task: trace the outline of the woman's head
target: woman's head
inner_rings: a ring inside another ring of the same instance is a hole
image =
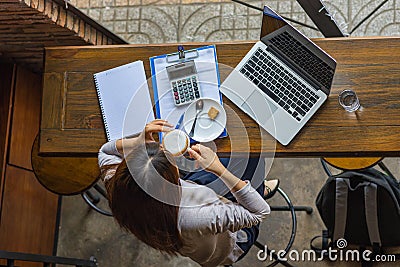
[[[112,211],[113,215],[121,227],[131,232],[138,238],[147,244],[155,248],[166,252],[172,254],[176,253],[182,245],[179,232],[177,228],[179,205],[181,197],[181,193],[179,185],[179,175],[178,170],[175,165],[171,163],[171,158],[166,151],[161,150],[158,143],[153,142],[133,147],[132,150],[123,162],[119,165],[114,177],[108,181],[106,185],[109,196],[109,204]],[[166,201],[159,201],[151,195],[164,196]]]

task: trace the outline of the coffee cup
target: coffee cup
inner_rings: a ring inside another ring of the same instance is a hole
[[[179,156],[184,154],[187,150],[189,146],[190,142],[190,140],[187,134],[181,130],[176,129],[166,133],[163,137],[162,142],[163,148],[168,151],[174,156]]]

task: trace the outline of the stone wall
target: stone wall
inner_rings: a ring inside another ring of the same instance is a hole
[[[254,40],[259,37],[261,21],[261,13],[228,0],[212,1],[196,0],[72,0],[70,2],[98,22],[130,43],[156,43],[202,41],[247,40]],[[330,0],[324,2],[329,10],[344,32],[350,32],[360,21],[384,0]],[[400,0],[390,0],[377,13],[365,22],[351,36],[382,35],[400,35]],[[295,0],[275,0],[261,1],[247,0],[246,2],[258,7],[262,7],[267,4],[282,15],[310,25],[315,26]],[[295,26],[309,37],[317,37],[322,36],[319,32],[300,26]]]

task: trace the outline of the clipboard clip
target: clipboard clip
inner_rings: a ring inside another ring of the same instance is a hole
[[[184,47],[181,45],[178,46],[178,51],[173,53],[168,54],[166,55],[166,59],[167,63],[181,62],[194,59],[195,58],[199,57],[199,54],[197,50],[198,49],[184,50]]]

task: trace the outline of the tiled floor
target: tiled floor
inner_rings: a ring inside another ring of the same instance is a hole
[[[156,43],[201,41],[254,40],[259,37],[261,16],[259,12],[228,1],[178,0],[153,1],[149,0],[72,0],[70,2],[99,22],[131,43]],[[188,266],[199,266],[189,259],[181,257],[170,258],[146,246],[130,235],[120,230],[112,218],[103,216],[89,209],[80,196],[63,197],[58,255],[88,259],[92,254],[98,259],[100,267]],[[318,159],[275,159],[268,176],[281,178],[281,186],[290,196],[294,204],[314,206],[315,212],[311,215],[298,213],[298,229],[293,249],[300,251],[308,249],[311,238],[321,233],[323,225],[315,208],[314,201],[326,178]],[[389,0],[375,16],[371,16],[352,36],[381,35],[400,35],[400,0]],[[344,31],[348,32],[382,1],[356,0],[324,1]],[[287,242],[290,234],[290,219],[287,212],[275,212],[263,223],[259,240],[273,249],[282,249]],[[253,1],[246,1],[261,8],[265,2],[284,16],[312,25],[311,21],[302,11],[295,0],[287,0]],[[269,262],[262,262],[257,259],[258,248],[253,247],[249,254],[234,266],[266,266]],[[296,266],[360,266],[355,262],[299,262],[292,263]],[[391,170],[400,178],[400,160],[396,158],[384,159]],[[298,28],[310,37],[322,36],[318,32],[302,27]],[[283,199],[274,196],[270,204],[283,204]],[[375,266],[399,266],[395,263],[382,263]]]

